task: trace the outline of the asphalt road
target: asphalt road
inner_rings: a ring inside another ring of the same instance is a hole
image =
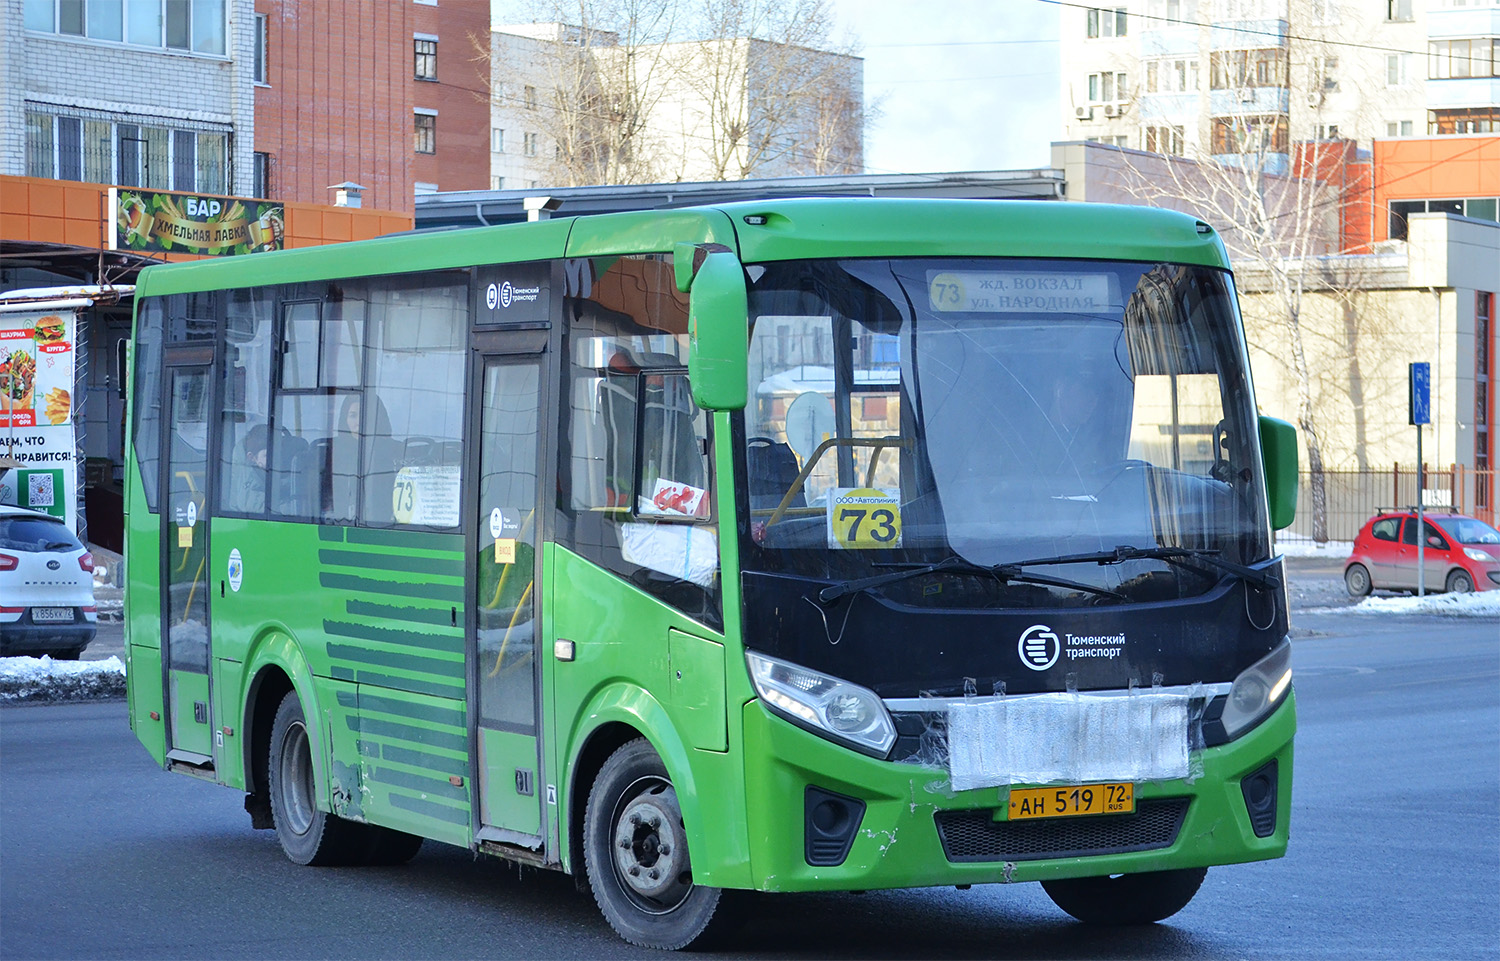
[[[1280,861],[1213,869],[1195,901],[1166,924],[1124,931],[1097,931],[1071,922],[1033,885],[755,898],[750,923],[733,940],[733,955],[751,957],[1498,958],[1495,925],[1500,909],[1500,629],[1495,620],[1373,617],[1336,613],[1298,616],[1295,666],[1299,713],[1291,852]],[[455,958],[634,957],[648,954],[619,941],[568,877],[529,871],[432,842],[403,869],[309,869],[287,863],[270,832],[252,832],[237,793],[156,769],[126,727],[124,704],[105,703],[0,709],[0,958]]]

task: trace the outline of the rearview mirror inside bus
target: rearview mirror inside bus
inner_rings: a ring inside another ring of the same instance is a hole
[[[733,252],[716,250],[705,257],[690,281],[690,331],[689,373],[693,398],[701,408],[713,410],[743,409],[747,401],[748,300],[743,268]]]

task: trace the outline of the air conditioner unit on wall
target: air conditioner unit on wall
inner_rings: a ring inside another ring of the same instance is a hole
[[[1080,106],[1075,108],[1075,118],[1081,120],[1091,120],[1093,115],[1092,107],[1086,106]]]
[[[1117,117],[1120,113],[1120,109],[1118,105],[1113,104],[1109,104],[1104,107],[1104,115],[1107,117]]]

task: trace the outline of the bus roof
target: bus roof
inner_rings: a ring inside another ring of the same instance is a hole
[[[147,268],[139,277],[137,296],[466,267],[481,264],[670,251],[675,243],[719,242],[736,250],[745,263],[803,259],[910,256],[1033,257],[1169,262],[1228,268],[1228,258],[1217,232],[1190,215],[1148,207],[1048,201],[938,199],[841,198],[750,201],[703,207],[627,212],[499,226],[400,234],[362,241]]]

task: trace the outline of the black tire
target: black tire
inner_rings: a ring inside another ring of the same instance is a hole
[[[362,825],[363,830],[367,833],[368,846],[363,859],[363,863],[370,866],[397,866],[406,864],[420,851],[424,839],[419,836],[375,825]]]
[[[1085,923],[1107,925],[1138,925],[1155,923],[1175,914],[1188,904],[1199,889],[1207,873],[1207,867],[1125,875],[1094,877],[1042,882],[1043,888],[1056,905],[1075,918]]]
[[[363,826],[317,809],[311,749],[304,713],[295,692],[289,692],[281,702],[274,719],[269,750],[268,783],[273,820],[278,839],[289,860],[302,865],[345,865],[363,862],[371,844]]]
[[[1454,570],[1448,576],[1445,583],[1445,590],[1450,593],[1468,593],[1474,590],[1473,578],[1464,570]]]
[[[1357,563],[1349,565],[1344,574],[1347,592],[1354,597],[1362,597],[1371,593],[1372,587],[1371,579],[1368,570],[1362,565]]]
[[[628,942],[645,947],[670,950],[702,946],[724,928],[728,912],[719,910],[722,890],[693,884],[685,830],[678,801],[663,762],[646,739],[635,739],[616,750],[605,763],[589,791],[584,826],[584,857],[588,880],[597,904],[613,929]]]
[[[75,661],[79,660],[83,651],[82,647],[55,652],[52,656],[54,660],[67,661]]]

